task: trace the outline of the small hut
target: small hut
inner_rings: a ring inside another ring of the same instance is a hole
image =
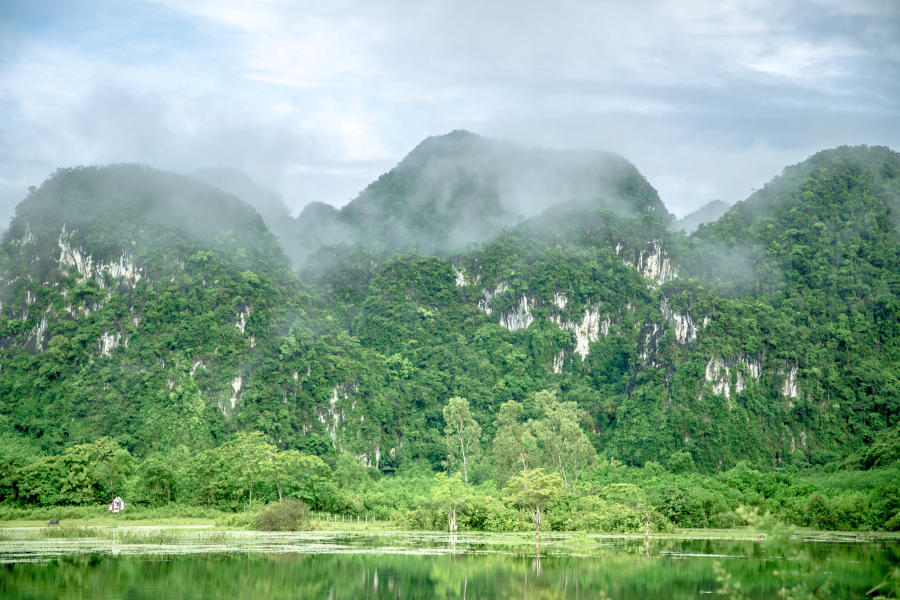
[[[125,504],[122,498],[117,496],[112,501],[108,506],[108,511],[115,513],[117,513],[125,509]]]

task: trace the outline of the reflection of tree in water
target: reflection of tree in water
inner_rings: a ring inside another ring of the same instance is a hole
[[[608,547],[610,541],[592,537],[575,540],[544,539],[539,546],[503,542],[497,538],[460,536],[456,554],[447,554],[447,537],[411,541],[407,538],[387,538],[385,547],[443,552],[439,555],[255,553],[206,555],[124,556],[81,555],[49,560],[43,564],[21,563],[6,565],[0,583],[1,597],[107,598],[120,597],[227,597],[233,600],[268,598],[438,598],[555,599],[621,597],[650,598],[696,598],[697,589],[716,590],[715,556],[729,556],[726,565],[732,579],[749,597],[775,597],[783,583],[777,578],[762,579],[759,573],[768,572],[766,552],[757,553],[758,541],[653,539],[653,551],[649,559],[640,537]],[[867,589],[879,583],[897,555],[898,544],[890,543],[887,552],[884,544],[821,544],[806,554],[810,569],[834,572],[832,592],[841,597],[864,597]],[[334,540],[342,547],[355,548],[350,538]]]

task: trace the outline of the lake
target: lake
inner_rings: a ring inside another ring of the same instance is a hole
[[[537,550],[533,539],[519,534],[459,534],[455,540],[445,534],[385,532],[314,532],[292,533],[224,532],[205,529],[126,528],[105,530],[74,529],[55,534],[43,529],[0,529],[0,598],[144,598],[217,597],[233,599],[292,598],[537,598],[712,598],[717,588],[739,586],[739,598],[774,598],[781,587],[827,591],[827,597],[862,598],[900,559],[900,541],[858,542],[829,537],[824,541],[797,540],[788,548],[775,548],[754,538],[668,537],[652,537],[646,547],[641,539],[614,536],[548,535]]]

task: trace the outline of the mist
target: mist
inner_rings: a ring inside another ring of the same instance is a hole
[[[656,0],[631,7],[567,2],[552,7],[534,3],[394,3],[389,7],[363,7],[345,2],[303,7],[279,3],[182,3],[154,0],[124,6],[111,2],[35,3],[13,0],[0,7],[0,103],[6,116],[0,124],[0,222],[6,223],[16,203],[58,167],[134,162],[183,173],[210,166],[239,169],[279,195],[293,216],[312,201],[342,207],[426,137],[460,128],[534,147],[611,152],[626,157],[650,180],[670,212],[680,217],[716,198],[731,204],[748,196],[781,168],[824,148],[843,144],[900,145],[900,8],[893,2],[842,3],[829,0],[776,2],[699,6]]]

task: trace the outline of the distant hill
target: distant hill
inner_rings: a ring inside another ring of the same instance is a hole
[[[717,220],[728,211],[731,206],[720,200],[713,200],[703,206],[695,211],[681,218],[674,221],[671,226],[672,231],[682,231],[689,234],[696,230],[702,224],[713,222]]]
[[[488,239],[503,229],[536,215],[555,205],[574,202],[633,214],[649,212],[667,218],[668,214],[652,188],[634,167],[622,157],[608,153],[538,150],[486,138],[464,131],[455,131],[445,135],[428,138],[420,144],[393,169],[368,186],[359,196],[338,211],[321,204],[312,204],[298,216],[297,233],[310,252],[322,247],[344,244],[363,247],[380,254],[416,249],[429,254],[445,254]]]
[[[295,236],[294,218],[280,196],[264,187],[246,174],[236,169],[219,167],[194,170],[189,176],[235,196],[255,209],[260,215],[268,228],[278,238],[288,256],[295,256],[304,247]]]

